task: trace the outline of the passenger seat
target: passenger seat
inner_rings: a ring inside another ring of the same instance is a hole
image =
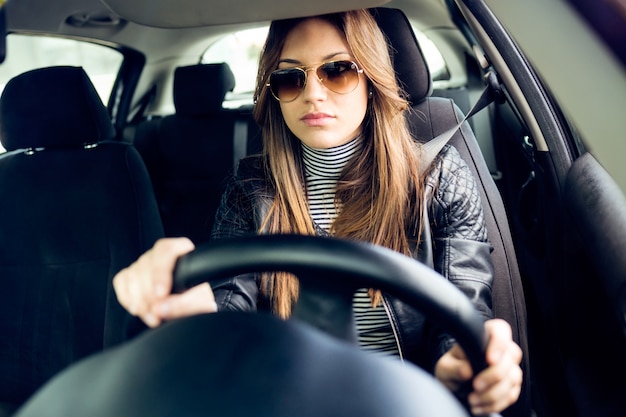
[[[112,277],[155,243],[163,234],[156,202],[145,166],[137,151],[130,145],[112,141],[115,133],[109,114],[84,70],[79,67],[58,66],[29,71],[10,80],[0,98],[0,139],[7,152],[0,155],[0,345],[0,410],[12,409],[28,398],[37,388],[62,369],[83,357],[125,340],[125,327],[130,317],[118,303],[112,288]]]
[[[226,180],[239,158],[247,154],[248,137],[253,135],[256,128],[249,109],[240,111],[222,108],[226,93],[233,90],[235,83],[234,76],[226,63],[200,64],[176,68],[174,76],[174,96],[175,114],[141,123],[137,126],[134,143],[144,159],[153,183],[166,236],[186,236],[197,244],[209,239],[215,213],[219,204]]]

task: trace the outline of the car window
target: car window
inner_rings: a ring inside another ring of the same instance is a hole
[[[450,75],[445,61],[441,53],[433,41],[426,35],[414,28],[415,34],[430,71],[434,84],[436,85],[438,81],[445,81],[450,79]]]
[[[82,66],[90,78],[104,103],[107,103],[116,77],[123,60],[123,55],[115,49],[100,45],[76,40],[55,37],[15,34],[9,34],[7,38],[7,54],[6,59],[0,67],[0,93],[10,79],[24,72],[37,68],[60,65]],[[0,152],[4,151],[0,144]]]
[[[201,61],[203,63],[215,63],[226,62],[232,70],[236,80],[236,86],[232,93],[227,93],[223,107],[235,108],[245,104],[252,104],[252,95],[254,91],[259,58],[269,27],[262,27],[237,32],[224,36],[209,47],[203,55]],[[447,67],[442,55],[433,42],[424,34],[414,29],[419,43],[424,54],[434,82],[450,79]]]
[[[256,81],[258,61],[268,31],[268,27],[262,27],[260,28],[250,29],[230,34],[223,37],[211,45],[204,54],[201,61],[203,63],[215,63],[226,62],[230,67],[235,77],[236,83],[234,90],[226,96],[224,106],[233,108],[241,106],[243,104],[251,104]]]

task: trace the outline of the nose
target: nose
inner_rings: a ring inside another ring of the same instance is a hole
[[[302,96],[305,101],[315,101],[324,100],[327,95],[327,90],[322,81],[318,76],[315,69],[307,69],[307,78],[304,89],[302,93]]]

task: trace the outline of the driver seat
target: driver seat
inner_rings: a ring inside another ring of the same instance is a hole
[[[518,402],[502,413],[504,417],[520,416],[525,417],[531,414],[530,405],[528,349],[526,325],[527,321],[524,295],[521,278],[507,216],[502,198],[488,168],[470,125],[466,120],[448,142],[457,149],[473,173],[480,191],[489,238],[493,248],[491,255],[494,267],[493,298],[493,310],[495,317],[504,319],[511,325],[514,339],[524,351],[522,366],[525,377],[522,393]],[[392,59],[398,80],[408,94],[411,105],[409,124],[414,137],[421,142],[426,142],[456,126],[464,119],[464,115],[452,99],[432,96],[432,82],[429,70],[409,21],[401,10],[381,7],[370,9],[379,26],[388,39],[392,51]]]

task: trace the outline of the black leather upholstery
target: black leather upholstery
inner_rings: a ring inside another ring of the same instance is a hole
[[[223,109],[222,104],[226,93],[235,87],[234,76],[226,63],[220,64],[199,64],[176,69],[174,83],[174,98],[176,114],[142,123],[137,128],[134,142],[145,162],[152,179],[166,235],[171,236],[187,236],[197,243],[208,240],[217,208],[223,191],[224,181],[233,168],[234,152],[233,142],[235,121],[239,115],[235,112]]]
[[[449,142],[457,149],[474,174],[480,189],[489,239],[493,246],[492,259],[494,264],[493,309],[495,316],[505,319],[512,326],[514,338],[524,351],[524,361],[522,365],[527,377],[520,401],[503,414],[507,416],[528,416],[530,413],[528,384],[529,380],[528,347],[526,325],[526,310],[522,284],[510,230],[502,198],[485,162],[473,132],[467,121]],[[373,10],[373,14],[392,46],[394,65],[400,83],[405,87],[412,105],[412,110],[409,121],[412,132],[416,139],[423,142],[430,140],[458,124],[463,118],[463,114],[455,103],[447,98],[431,97],[432,87],[431,79],[424,60],[415,59],[422,54],[414,34],[406,17],[400,10],[388,8],[378,8]]]
[[[80,67],[51,67],[27,72],[9,81],[0,99],[0,131],[7,153],[0,156],[0,312],[0,402],[17,404],[21,402],[52,375],[80,358],[123,340],[125,336],[121,331],[127,318],[112,292],[111,279],[116,272],[131,263],[163,233],[148,175],[138,153],[132,146],[107,141],[115,134],[107,111],[85,72]]]

